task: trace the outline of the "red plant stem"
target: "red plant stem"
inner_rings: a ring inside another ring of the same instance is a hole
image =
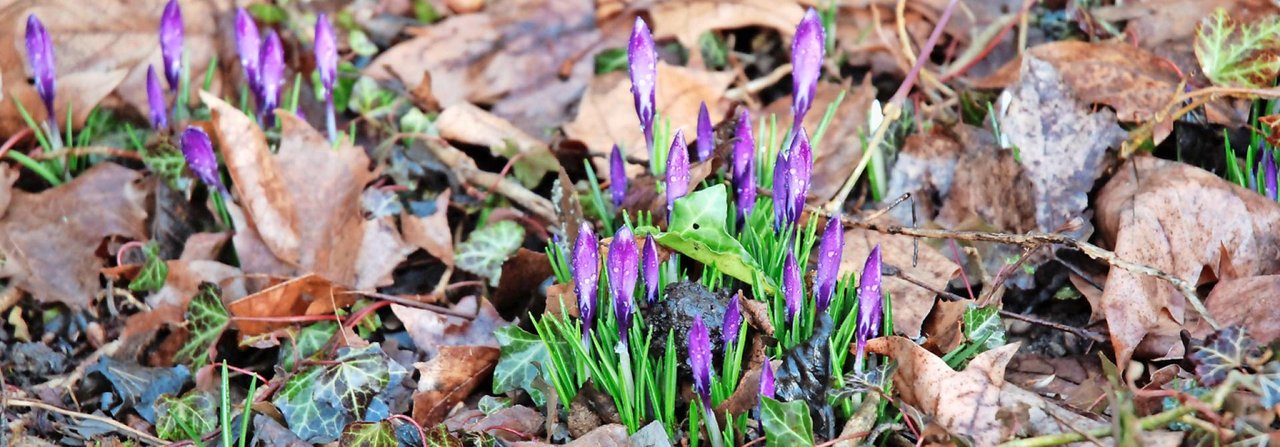
[[[939,82],[945,82],[960,76],[974,66],[993,50],[1003,39],[1021,20],[1021,16],[1026,14],[1034,3],[1035,5],[1035,0],[1026,0],[1019,12],[1019,16],[1013,20],[1000,31],[983,49],[978,56],[974,58],[964,66],[956,70],[944,74],[940,77]]]
[[[492,183],[478,198],[477,200],[481,202],[485,201],[492,192],[497,189],[517,161],[525,156],[528,152],[522,151],[509,159]]]
[[[11,148],[24,138],[32,133],[31,129],[25,127],[18,132],[14,134],[4,142],[3,146],[0,146],[0,158],[3,158]]]
[[[263,377],[255,372],[251,371],[229,364],[224,363],[223,365],[229,370],[242,374],[250,376],[260,381],[265,385],[268,381]]]
[[[913,65],[899,88],[891,98],[889,102],[901,104],[905,100],[929,55],[933,50],[941,36],[954,11],[959,0],[950,0],[944,10],[936,25],[925,44],[921,49],[920,54]]]
[[[963,264],[961,264],[961,268],[959,269],[961,277],[968,293],[970,300],[976,300],[972,286],[963,267]],[[963,259],[960,254],[955,240],[949,240],[950,247],[957,262],[962,263]]]
[[[362,308],[351,315],[347,320],[343,322],[343,327],[349,330],[353,328],[362,320],[370,314],[378,309],[391,305],[393,301],[385,300],[380,300]]]
[[[232,316],[231,321],[257,322],[294,323],[300,323],[324,321],[341,321],[341,318],[336,315],[323,314],[319,315],[280,316],[263,317],[241,316]]]
[[[126,243],[121,246],[117,252],[116,258],[117,266],[121,266],[125,265],[123,258],[126,253],[131,249],[138,248],[136,249],[141,249],[146,246],[144,242],[135,240]]]
[[[510,428],[506,427],[502,425],[497,425],[487,428],[490,430],[498,430],[507,432],[517,436],[524,440],[532,440],[536,438],[529,434]]]
[[[421,445],[424,447],[429,447],[429,444],[426,438],[424,429],[417,421],[405,415],[401,414],[396,414],[389,417],[388,420],[400,419],[404,420],[408,423],[415,427],[420,437]]]

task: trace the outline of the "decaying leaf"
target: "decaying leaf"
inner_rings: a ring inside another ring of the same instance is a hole
[[[317,275],[307,275],[275,284],[227,304],[227,308],[234,317],[273,317],[315,315],[333,315],[335,310],[351,305],[355,300],[355,295],[350,294],[344,289]],[[276,328],[287,326],[289,323],[236,320],[235,325],[242,336],[258,335]]]
[[[481,300],[474,297],[467,297],[455,305],[453,311],[475,315],[472,319],[440,314],[429,310],[397,305],[391,306],[394,313],[404,324],[418,350],[423,352],[429,360],[444,346],[479,346],[499,348],[495,333],[498,328],[507,324],[487,300]]]
[[[452,231],[448,223],[447,216],[451,194],[451,190],[446,189],[437,196],[435,212],[429,216],[423,217],[407,213],[401,215],[401,223],[405,240],[409,243],[422,249],[448,266],[454,265],[454,252],[452,236]]]
[[[1103,104],[1115,109],[1117,120],[1128,122],[1142,122],[1152,119],[1154,115],[1168,106],[1178,91],[1179,75],[1172,63],[1149,52],[1126,42],[1111,41],[1103,42],[1062,41],[1039,45],[1027,50],[1027,55],[1052,64],[1076,98],[1086,103]]]
[[[1246,329],[1252,337],[1264,344],[1269,344],[1280,337],[1280,275],[1262,275],[1236,279],[1224,280],[1215,285],[1213,289],[1205,299],[1206,308],[1220,325],[1239,325]],[[1198,335],[1207,335],[1210,330],[1207,325],[1201,323],[1194,332]]]
[[[694,0],[690,1],[671,1],[659,2],[649,10],[653,26],[654,38],[659,40],[674,37],[686,48],[699,48],[698,39],[704,32],[758,26],[770,28],[782,35],[784,40],[789,40],[804,15],[804,8],[795,0]]]
[[[1280,20],[1273,16],[1263,18],[1253,23],[1240,23],[1228,16],[1227,10],[1223,7],[1202,20],[1198,29],[1194,50],[1204,75],[1217,85],[1250,88],[1265,88],[1271,86],[1276,75],[1280,70],[1280,55],[1273,50],[1280,41]]]
[[[499,349],[488,346],[441,346],[437,356],[425,363],[417,364],[421,376],[418,382],[418,388],[413,397],[414,403],[413,418],[424,426],[433,426],[443,421],[453,407],[467,397],[484,382],[488,380],[499,359]]]
[[[559,165],[546,144],[521,130],[505,119],[479,108],[469,103],[460,103],[448,107],[437,117],[435,124],[442,138],[468,144],[488,147],[493,155],[513,159],[520,156],[513,166],[513,171],[526,187],[534,187],[548,171],[556,171]]]

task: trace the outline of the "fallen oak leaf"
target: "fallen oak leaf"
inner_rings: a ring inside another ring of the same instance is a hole
[[[262,321],[257,319],[285,317],[335,315],[336,310],[349,306],[355,302],[355,295],[347,293],[345,289],[316,274],[310,274],[272,285],[227,304],[227,309],[231,314],[233,323],[242,335],[246,337],[265,333],[290,324],[286,321]]]
[[[496,349],[500,347],[495,334],[496,330],[508,324],[488,301],[472,296],[468,296],[457,303],[453,309],[456,313],[476,315],[471,320],[451,315],[447,315],[428,310],[393,304],[391,308],[396,317],[402,322],[418,350],[423,352],[428,359],[435,357],[443,346],[476,346],[491,347]]]
[[[414,394],[413,419],[424,426],[434,426],[442,422],[454,406],[466,398],[483,383],[489,379],[499,359],[499,348],[487,346],[442,346],[436,356],[427,362],[415,364],[421,374],[417,390]]]

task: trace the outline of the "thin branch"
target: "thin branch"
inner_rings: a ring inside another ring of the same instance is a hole
[[[18,398],[9,398],[3,402],[5,407],[23,407],[39,409],[61,414],[71,417],[82,419],[87,419],[106,424],[122,432],[124,432],[150,445],[164,445],[168,443],[161,439],[109,418],[101,416],[64,409],[41,402]]]

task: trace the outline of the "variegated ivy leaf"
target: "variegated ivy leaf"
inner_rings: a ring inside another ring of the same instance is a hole
[[[1194,52],[1206,77],[1216,85],[1230,87],[1262,88],[1269,87],[1280,71],[1280,57],[1274,50],[1280,43],[1280,18],[1268,17],[1251,24],[1238,22],[1229,17],[1225,9],[1219,8],[1213,15],[1204,19],[1197,30]]]
[[[164,284],[168,274],[168,266],[164,259],[159,256],[159,245],[154,241],[147,243],[143,250],[146,257],[145,262],[139,273],[129,284],[129,289],[133,291],[148,291],[153,292],[159,290]]]
[[[375,423],[363,422],[352,423],[345,428],[338,445],[354,447],[396,447],[398,443],[395,434],[395,430],[389,420]]]
[[[546,346],[537,335],[527,332],[515,325],[509,325],[497,330],[495,334],[501,348],[500,358],[493,374],[493,393],[502,394],[518,389],[524,389],[539,407],[545,404],[545,396],[542,390],[534,386],[535,380],[545,365],[549,365],[550,358]]]
[[[197,440],[204,434],[210,432],[215,428],[218,421],[217,405],[213,397],[209,392],[198,390],[193,390],[180,398],[162,394],[156,401],[155,406],[157,417],[155,427],[160,438],[171,441],[188,440]]]
[[[1253,339],[1249,338],[1246,330],[1239,326],[1229,326],[1206,337],[1203,345],[1194,348],[1188,357],[1195,366],[1195,372],[1201,384],[1207,387],[1213,387],[1222,383],[1232,370],[1250,371],[1258,360],[1266,358],[1264,350]]]
[[[490,286],[497,287],[500,278],[502,265],[523,243],[525,232],[524,228],[512,221],[501,221],[490,223],[472,233],[469,240],[459,245],[455,255],[455,264],[461,269],[490,279]]]
[[[1003,325],[999,316],[999,309],[995,307],[980,307],[970,304],[966,309],[963,315],[963,329],[966,339],[974,343],[981,343],[982,347],[980,351],[984,351],[996,348],[1007,344]]]
[[[279,363],[286,370],[294,370],[296,358],[307,358],[313,355],[330,340],[337,330],[338,324],[333,321],[324,321],[304,326],[296,335],[292,343],[283,345],[279,355],[280,359]]]
[[[771,398],[765,397],[761,399],[761,417],[766,437],[766,447],[814,445],[812,422],[808,407],[804,401],[792,401],[783,403]]]
[[[221,292],[219,287],[211,283],[201,283],[198,291],[189,303],[185,315],[190,338],[175,355],[175,359],[180,362],[189,363],[193,370],[200,368],[208,362],[209,358],[207,354],[211,347],[218,341],[229,322],[229,315],[221,300]]]
[[[1261,397],[1261,405],[1265,408],[1270,409],[1274,411],[1280,404],[1280,361],[1273,360],[1265,365],[1262,370],[1257,376],[1259,381],[1259,385]]]
[[[375,343],[363,348],[344,348],[339,351],[339,357],[331,364],[312,366],[294,375],[272,401],[281,411],[290,429],[303,440],[312,443],[328,443],[338,439],[346,425],[358,421],[381,421],[390,415],[389,405],[396,391],[402,389],[399,384],[407,374],[406,370],[391,358]]]

